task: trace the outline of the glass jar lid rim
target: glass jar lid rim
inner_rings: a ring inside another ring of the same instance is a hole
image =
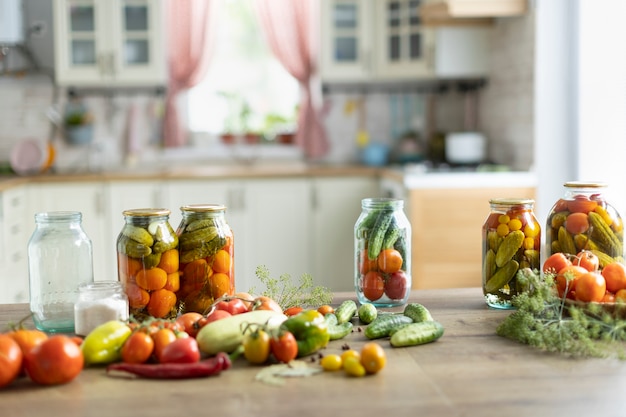
[[[193,212],[211,212],[222,211],[226,210],[226,206],[222,204],[192,204],[186,205],[180,207],[180,211]]]
[[[51,219],[60,220],[67,219],[65,220],[76,219],[82,219],[82,213],[79,211],[50,211],[46,212],[39,212],[35,214],[35,219]]]
[[[121,282],[113,280],[106,280],[102,281],[96,281],[92,282],[84,283],[79,286],[79,290],[87,290],[110,289],[115,289],[122,288]]]
[[[171,212],[169,209],[161,208],[141,208],[139,209],[132,209],[124,210],[123,213],[124,216],[169,216]]]
[[[505,197],[503,198],[494,198],[489,200],[490,205],[491,204],[514,205],[525,204],[534,204],[534,199],[526,198],[509,197]]]
[[[599,181],[569,181],[564,183],[564,187],[571,188],[605,188],[609,185],[605,182]]]

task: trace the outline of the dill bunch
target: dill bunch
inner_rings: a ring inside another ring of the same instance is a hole
[[[556,291],[553,273],[541,275],[538,271],[526,268],[518,271],[518,279],[528,280],[529,290],[513,297],[512,305],[517,309],[499,325],[496,331],[498,335],[544,350],[579,357],[602,357],[615,356],[626,360],[623,344],[615,342],[626,341],[626,321],[619,317],[619,314],[613,314],[600,303],[590,303],[586,305],[578,305],[567,301],[565,296],[559,297]]]
[[[315,286],[312,275],[306,273],[302,274],[298,283],[294,283],[289,274],[283,274],[278,278],[272,278],[267,267],[263,265],[257,267],[255,273],[260,282],[267,288],[260,294],[271,298],[279,304],[283,310],[297,306],[315,308],[332,302],[333,296],[332,292],[328,288],[321,286]],[[254,295],[256,292],[253,287],[249,292]]]

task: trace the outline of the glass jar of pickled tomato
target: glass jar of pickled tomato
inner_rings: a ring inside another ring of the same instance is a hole
[[[178,296],[182,303],[182,311],[189,312],[207,313],[214,301],[225,295],[233,295],[235,291],[234,258],[234,235],[225,218],[226,206],[217,204],[196,204],[181,207],[182,219],[177,231],[179,237],[181,284]]]
[[[369,303],[379,307],[387,307],[400,306],[406,304],[411,290],[411,225],[403,210],[404,200],[389,198],[368,198],[362,200],[362,211],[356,222],[354,229],[355,237],[355,287],[358,300],[361,304]]]
[[[489,200],[490,212],[482,228],[483,249],[482,254],[483,267],[482,274],[482,285],[486,303],[490,308],[507,309],[512,308],[511,303],[512,297],[528,289],[528,284],[523,280],[519,278],[517,272],[523,268],[540,269],[541,228],[533,212],[534,200],[518,198],[499,198]]]
[[[178,236],[169,223],[170,210],[147,208],[127,210],[123,212],[125,223],[117,239],[118,276],[129,299],[129,312],[136,319],[140,321],[149,317],[170,319],[176,317],[178,310],[178,299],[176,294],[180,286]]]
[[[609,264],[619,261],[623,263],[624,251],[623,221],[620,214],[606,199],[607,184],[602,182],[584,182],[574,181],[564,183],[564,195],[552,207],[547,218],[545,250],[546,261],[553,254],[561,253],[574,264],[583,266],[585,258],[593,258],[597,265],[599,271]],[[546,272],[559,273],[553,270]]]

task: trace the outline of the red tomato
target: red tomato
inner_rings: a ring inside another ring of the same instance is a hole
[[[573,213],[578,213],[576,212],[584,213],[588,213],[594,210],[599,203],[595,200],[590,200],[587,196],[581,195],[576,195],[573,200],[569,200],[567,204],[568,210]]]
[[[198,362],[201,356],[196,339],[189,337],[185,338],[179,338],[168,344],[164,347],[160,357],[160,363],[191,363]]]
[[[199,329],[198,322],[200,320],[204,317],[202,314],[195,312],[188,312],[183,314],[176,318],[176,322],[189,336],[194,337],[196,336]]]
[[[13,338],[5,334],[0,334],[0,388],[8,385],[19,375],[22,368],[22,364],[24,355],[20,346]]]
[[[367,299],[371,301],[375,301],[381,298],[384,293],[384,280],[382,276],[379,272],[375,271],[370,271],[363,277],[363,281],[362,288],[363,294]]]
[[[236,297],[242,300],[248,309],[252,303],[254,299],[254,297],[250,294],[246,292],[238,292],[234,294],[234,297]]]
[[[544,263],[543,268],[543,273],[550,273],[557,274],[561,270],[567,266],[573,265],[572,263],[566,255],[560,252],[557,252],[548,257]]]
[[[232,316],[228,311],[222,310],[215,310],[205,318],[201,320],[198,324],[200,328],[209,323],[215,321]]]
[[[573,262],[576,265],[582,266],[582,267],[591,272],[598,271],[599,269],[599,258],[593,253],[589,251],[584,250],[579,252]]]
[[[14,339],[18,344],[22,350],[23,353],[26,354],[36,346],[42,342],[47,340],[48,336],[45,332],[38,330],[33,330],[20,328],[12,331],[7,334]]]
[[[47,385],[62,384],[70,382],[79,375],[84,366],[84,358],[81,349],[70,337],[63,335],[53,335],[46,340],[35,347],[25,357],[25,368],[28,375],[35,383]]]
[[[253,303],[249,307],[248,311],[259,310],[270,310],[282,313],[283,311],[279,304],[271,298],[266,296],[259,296],[254,299]]]
[[[606,282],[603,276],[598,272],[587,272],[587,273],[579,277],[576,284],[576,291],[575,289],[576,300],[586,302],[601,302],[606,292]]]
[[[153,338],[147,333],[143,331],[135,331],[125,342],[122,348],[121,353],[122,361],[128,363],[146,363],[153,353],[155,344]]]
[[[607,291],[613,292],[617,293],[618,291],[626,289],[626,268],[623,264],[618,262],[614,262],[605,266],[601,273],[605,279],[606,283]]]
[[[280,362],[287,363],[296,358],[298,351],[297,341],[292,333],[288,331],[283,331],[277,336],[271,338],[270,343],[270,348],[271,352],[276,359]]]
[[[556,282],[559,296],[563,296],[564,292],[567,286],[568,294],[570,294],[576,290],[577,283],[579,278],[583,275],[589,273],[586,269],[580,266],[574,265],[570,265],[560,270],[556,277]]]
[[[215,306],[217,310],[223,310],[228,312],[232,315],[240,314],[248,311],[248,308],[242,299],[234,298],[228,301],[219,301]]]
[[[408,291],[406,274],[401,270],[391,274],[387,279],[384,285],[384,292],[390,299],[395,300],[403,299]]]

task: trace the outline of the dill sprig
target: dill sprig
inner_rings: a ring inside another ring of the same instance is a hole
[[[517,309],[505,319],[497,328],[497,334],[543,350],[581,357],[604,357],[615,356],[621,359],[626,359],[622,342],[626,340],[626,322],[620,312],[626,305],[621,304],[605,305],[598,303],[575,303],[557,294],[553,274],[542,274],[537,271],[526,268],[518,271],[518,279],[526,279],[529,283],[529,290],[513,297],[512,305]]]
[[[267,267],[263,265],[256,267],[256,275],[259,280],[267,288],[260,294],[271,298],[279,304],[284,311],[288,308],[297,306],[305,308],[315,308],[332,302],[333,296],[332,292],[328,288],[321,286],[315,286],[313,278],[310,274],[305,273],[301,275],[299,282],[296,285],[289,274],[283,274],[278,278],[272,278]],[[257,293],[253,287],[250,291],[251,295]]]

